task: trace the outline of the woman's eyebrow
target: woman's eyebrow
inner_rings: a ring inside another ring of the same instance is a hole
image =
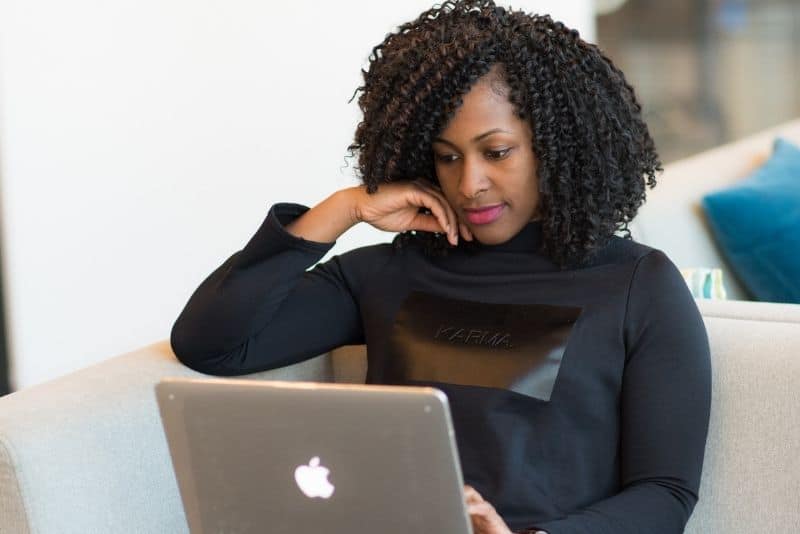
[[[499,128],[494,128],[476,136],[470,141],[474,143],[491,134],[496,132],[513,133],[509,131]],[[435,137],[432,142],[439,142],[447,144],[455,148],[456,146],[455,144],[447,140],[440,137]]]

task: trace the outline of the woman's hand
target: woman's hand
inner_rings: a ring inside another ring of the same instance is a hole
[[[459,235],[468,240],[472,240],[473,236],[466,226],[458,221],[457,215],[446,199],[441,189],[423,179],[418,179],[411,181],[382,183],[374,194],[367,194],[365,186],[354,187],[355,198],[354,213],[355,220],[366,222],[379,229],[386,231],[399,231],[416,230],[446,233],[451,244],[456,245]],[[427,208],[431,213],[420,213],[420,208]]]
[[[494,507],[488,502],[470,485],[464,485],[464,496],[468,511],[472,524],[474,534],[513,534],[502,518],[497,513]]]

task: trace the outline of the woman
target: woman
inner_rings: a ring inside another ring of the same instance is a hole
[[[587,533],[681,533],[697,501],[710,406],[710,355],[704,323],[679,270],[662,251],[634,242],[627,229],[661,167],[633,90],[622,74],[600,50],[548,16],[504,9],[487,0],[446,2],[402,26],[373,49],[359,102],[364,115],[350,149],[357,151],[361,185],[338,190],[312,208],[291,202],[274,203],[252,239],[199,285],[173,327],[170,343],[179,359],[189,367],[214,375],[240,375],[297,363],[342,345],[367,343],[367,383],[433,385],[448,394],[465,482],[465,498],[476,534],[506,534],[510,532]],[[317,263],[345,231],[361,221],[398,234],[392,242],[357,248]]]

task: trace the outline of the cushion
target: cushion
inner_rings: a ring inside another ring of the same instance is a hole
[[[800,303],[800,148],[782,137],[777,137],[773,142],[773,153],[762,166],[732,187],[710,193],[701,198],[701,203],[714,238],[733,269],[756,300],[779,302]]]

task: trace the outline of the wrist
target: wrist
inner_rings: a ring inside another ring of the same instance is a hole
[[[352,186],[347,188],[339,190],[335,194],[342,198],[345,206],[347,206],[348,219],[351,226],[353,226],[363,221],[362,220],[360,209],[360,198],[365,192],[364,186]]]

